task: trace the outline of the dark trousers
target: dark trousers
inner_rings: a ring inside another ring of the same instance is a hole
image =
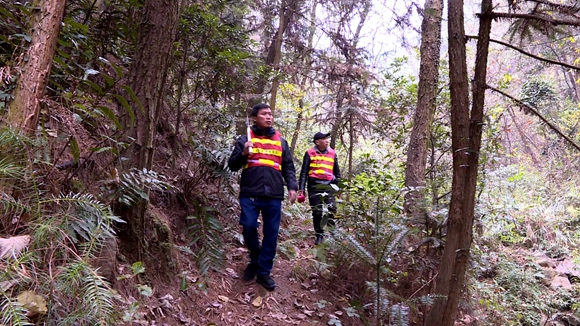
[[[334,227],[335,225],[334,213],[336,213],[336,206],[335,201],[334,194],[327,192],[309,192],[309,203],[311,207],[312,211],[313,220],[313,224],[316,235],[322,235],[324,232],[324,226],[327,225]]]
[[[273,266],[273,261],[276,254],[278,234],[281,220],[281,199],[277,199],[262,197],[256,197],[250,198],[246,197],[239,200],[241,208],[240,223],[242,225],[244,241],[249,251],[250,263],[256,266],[256,274],[264,276],[270,274]],[[263,227],[262,231],[263,235],[262,243],[260,244],[258,229],[258,219],[260,212],[262,215]]]

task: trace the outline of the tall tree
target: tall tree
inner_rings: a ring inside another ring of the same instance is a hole
[[[452,140],[453,156],[453,171],[452,192],[449,212],[446,242],[435,285],[435,294],[443,295],[444,299],[436,301],[429,314],[426,325],[453,326],[462,292],[472,239],[476,187],[483,121],[484,96],[486,87],[487,62],[492,16],[492,0],[483,0],[481,5],[480,24],[477,46],[471,115],[469,108],[469,93],[467,79],[466,50],[464,24],[463,0],[450,0],[448,4],[448,27],[450,78]]]
[[[65,9],[65,0],[43,0],[34,2],[32,6],[39,8],[41,10],[33,10],[30,27],[30,46],[28,52],[21,68],[21,74],[18,80],[14,95],[14,99],[9,108],[8,123],[15,127],[24,129],[28,133],[34,132],[38,123],[41,107],[41,100],[45,93],[50,73],[53,58]]]
[[[123,122],[125,136],[132,141],[126,155],[129,160],[124,168],[151,169],[153,161],[155,134],[157,123],[164,106],[164,95],[170,56],[177,29],[179,6],[179,1],[169,0],[145,0],[142,10],[141,22],[139,26],[137,46],[134,60],[129,73],[129,85],[137,98],[131,102],[131,112],[124,111]],[[152,222],[145,219],[145,215],[148,203],[143,200],[131,208],[128,219],[128,233],[129,241],[137,241],[139,260],[144,252],[146,239],[144,239],[146,224]]]
[[[279,24],[276,31],[272,37],[266,54],[265,65],[269,68],[274,70],[278,69],[281,59],[282,43],[284,35],[286,32],[291,21],[297,17],[298,10],[300,7],[300,0],[281,0],[279,11]],[[258,98],[253,100],[259,101],[263,94],[267,83],[266,76],[261,76],[257,81],[254,93]],[[278,76],[274,78],[272,87],[270,104],[272,108],[275,108],[275,103],[277,91],[279,83],[279,78]],[[273,72],[278,73],[278,70]]]
[[[270,106],[273,111],[276,106],[276,102],[278,89],[280,81],[279,71],[282,54],[282,42],[284,35],[284,31],[288,23],[289,19],[290,10],[287,10],[286,5],[286,0],[281,0],[280,9],[280,16],[278,29],[276,33],[276,37],[273,44],[273,48],[269,48],[274,50],[274,58],[272,63],[272,67],[276,75],[272,81],[272,85],[270,95]],[[299,1],[293,1],[293,4],[295,4]]]
[[[172,46],[175,39],[178,17],[179,1],[145,0],[142,10],[142,19],[139,27],[137,48],[129,75],[129,85],[136,96],[137,101],[132,101],[132,114],[125,112],[123,119],[125,135],[134,139],[128,153],[130,167],[151,169],[154,150],[155,128],[161,111],[163,107],[163,97]]]
[[[319,0],[313,0],[311,5],[310,12],[308,31],[306,39],[306,47],[296,47],[298,50],[298,54],[302,59],[302,65],[297,69],[301,69],[303,76],[301,80],[297,77],[297,73],[294,77],[299,84],[301,90],[304,90],[310,79],[308,73],[311,69],[312,61],[312,54],[314,35],[316,31],[316,13]],[[292,152],[294,153],[298,139],[301,130],[304,117],[304,108],[305,92],[301,92],[298,101],[298,113],[296,119],[296,124],[295,129],[292,135],[291,143],[290,147]]]
[[[410,189],[405,198],[405,210],[408,215],[414,215],[420,212],[424,199],[425,177],[425,170],[427,158],[427,147],[428,137],[436,107],[437,90],[438,86],[441,36],[441,25],[443,6],[443,0],[425,0],[423,20],[421,30],[421,42],[420,51],[421,59],[420,66],[417,104],[407,154],[405,181],[406,187]]]

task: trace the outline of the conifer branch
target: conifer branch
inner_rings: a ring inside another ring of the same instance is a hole
[[[521,109],[526,113],[531,113],[537,117],[553,131],[559,136],[564,139],[567,143],[579,151],[580,151],[580,145],[576,144],[571,138],[566,135],[557,127],[551,123],[540,113],[536,109],[532,107],[520,100],[502,91],[487,84],[486,87],[487,88],[504,96],[508,98],[520,106]]]
[[[492,12],[492,18],[495,19],[501,18],[510,19],[516,19],[520,18],[545,22],[555,26],[559,25],[576,26],[580,26],[580,19],[556,19],[548,15],[544,14],[539,15],[537,14],[522,14],[514,13],[496,12]],[[476,16],[480,16],[482,14],[477,14]]]
[[[578,4],[573,6],[569,5],[561,4],[548,1],[544,0],[528,0],[526,1],[533,2],[539,4],[544,5],[554,10],[558,10],[563,13],[570,13],[574,14],[580,11],[580,6],[578,6]]]

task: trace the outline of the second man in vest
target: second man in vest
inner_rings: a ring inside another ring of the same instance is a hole
[[[319,132],[314,135],[313,140],[315,145],[306,152],[304,156],[299,182],[299,188],[298,195],[303,194],[307,183],[307,192],[313,216],[313,223],[315,234],[315,245],[319,244],[323,241],[325,223],[334,227],[334,214],[336,211],[336,207],[334,195],[335,191],[331,184],[336,184],[341,177],[339,166],[335,150],[329,147],[329,139],[330,133],[323,133]]]

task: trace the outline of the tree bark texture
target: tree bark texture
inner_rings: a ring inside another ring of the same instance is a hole
[[[130,101],[134,117],[134,122],[126,112],[124,116],[125,135],[129,136],[134,139],[129,151],[129,166],[141,169],[151,169],[154,150],[154,134],[159,115],[162,110],[164,91],[172,46],[175,39],[178,16],[179,0],[146,0],[142,9],[143,14],[138,33],[138,44],[129,76],[130,80],[129,84],[138,99],[137,103]]]
[[[289,10],[286,9],[286,0],[281,0],[280,11],[280,20],[278,28],[276,35],[274,47],[274,59],[272,64],[275,75],[272,81],[272,85],[270,95],[270,106],[271,110],[275,110],[277,97],[277,93],[280,81],[279,71],[282,52],[281,54],[283,35],[284,37],[284,31],[289,21],[288,12]],[[298,3],[295,0],[294,3]]]
[[[14,99],[9,108],[8,124],[16,128],[21,128],[30,134],[36,129],[39,119],[42,98],[45,94],[47,84],[49,79],[52,61],[54,54],[65,9],[65,0],[42,0],[34,2],[33,6],[38,8],[31,17],[31,40],[28,52],[21,68],[22,73],[19,77],[14,95]]]
[[[300,54],[304,67],[308,67],[311,63],[311,52],[307,49],[312,49],[314,36],[316,29],[316,10],[319,0],[315,0],[312,2],[312,6],[310,10],[310,24],[308,32],[306,51]],[[299,135],[301,131],[304,113],[304,97],[303,93],[298,101],[299,105],[299,112],[296,118],[296,126],[291,141],[291,152],[295,154],[296,145]],[[300,83],[300,89],[304,89],[309,79],[307,74],[305,74]],[[310,135],[306,136],[309,137]]]
[[[434,114],[436,109],[436,102],[438,85],[441,37],[441,25],[443,6],[443,0],[426,0],[421,32],[422,36],[420,51],[421,57],[418,92],[418,98],[407,155],[405,178],[406,187],[412,190],[405,195],[405,210],[408,215],[413,215],[421,213],[424,201],[425,177],[427,154],[427,145]]]
[[[429,314],[426,325],[453,326],[462,292],[471,246],[478,164],[483,122],[484,97],[486,86],[486,73],[491,23],[492,0],[483,0],[476,56],[475,74],[473,84],[473,101],[470,117],[466,61],[466,53],[464,27],[463,0],[450,0],[448,6],[449,55],[450,69],[451,113],[453,162],[452,196],[450,206],[446,242],[436,282],[435,293],[447,297],[436,301]]]
[[[277,69],[281,58],[281,46],[284,34],[285,34],[293,15],[295,15],[298,11],[300,0],[282,0],[279,16],[279,25],[277,30],[274,34],[268,48],[268,52],[266,56],[265,65],[270,67],[273,69]],[[260,77],[257,82],[253,93],[260,98],[262,98],[267,83],[267,79],[263,77]],[[258,104],[259,100],[254,102]],[[276,86],[276,93],[277,91],[277,84]],[[272,105],[271,101],[270,105]]]
[[[157,122],[163,109],[163,100],[171,51],[176,35],[178,19],[179,0],[145,0],[142,10],[142,19],[139,27],[137,48],[129,74],[129,85],[133,91],[137,100],[131,100],[129,95],[127,99],[131,105],[133,116],[125,109],[122,118],[124,128],[124,135],[132,142],[125,155],[129,158],[125,169],[133,168],[150,170],[153,162],[155,134]],[[150,242],[148,238],[160,239],[160,235],[151,218],[146,218],[148,203],[145,199],[131,206],[127,214],[128,227],[126,231],[126,237],[124,241],[137,249],[138,259],[154,266],[158,260],[149,256],[147,252],[161,253],[166,258],[165,249],[156,242]]]

